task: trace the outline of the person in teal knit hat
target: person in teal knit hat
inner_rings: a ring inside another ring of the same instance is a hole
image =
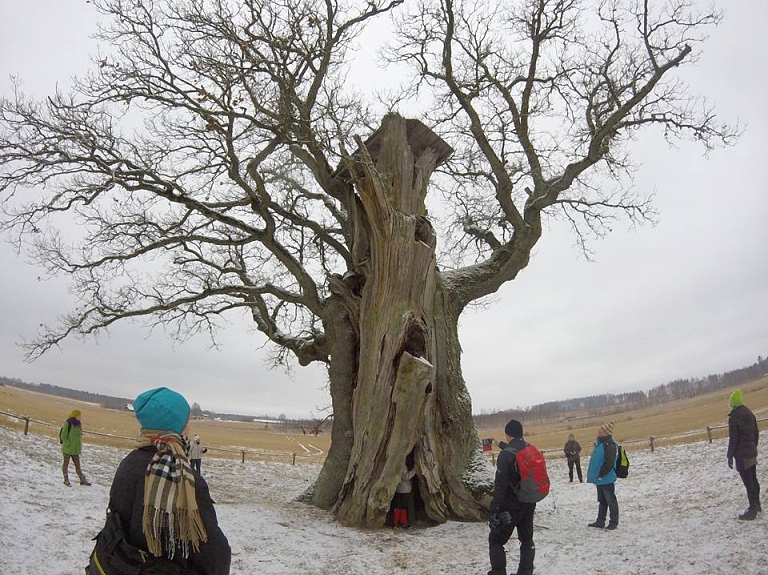
[[[743,402],[743,394],[741,390],[736,390],[730,395],[729,402],[731,409],[729,416],[729,439],[727,455],[727,460],[729,468],[733,469],[735,463],[738,472],[746,489],[749,505],[746,511],[738,516],[738,520],[755,520],[757,513],[761,513],[760,488],[756,473],[759,436],[759,431],[755,415]]]
[[[118,520],[128,543],[137,548],[146,563],[141,573],[194,573],[198,575],[230,575],[231,550],[226,537],[220,528],[208,485],[203,477],[193,472],[185,450],[184,434],[188,425],[190,407],[184,396],[164,386],[142,392],[133,403],[134,413],[141,427],[136,446],[120,463],[110,490],[109,505],[110,515],[91,555],[88,573],[94,575],[114,572],[124,559],[116,555],[120,547],[109,543],[110,518]]]
[[[87,479],[81,469],[80,456],[82,452],[82,438],[81,411],[75,408],[69,415],[64,425],[60,430],[59,436],[63,457],[62,471],[63,475],[64,485],[70,488],[71,484],[68,475],[70,459],[74,464],[75,470],[80,480],[80,484],[86,486],[92,485]]]

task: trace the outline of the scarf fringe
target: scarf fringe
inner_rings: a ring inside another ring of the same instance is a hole
[[[207,542],[207,536],[199,510],[178,510],[174,513],[170,513],[161,509],[145,506],[142,523],[148,549],[154,556],[163,556],[163,546],[165,546],[165,555],[172,560],[178,547],[182,554],[186,558],[192,553],[197,553],[201,543]]]

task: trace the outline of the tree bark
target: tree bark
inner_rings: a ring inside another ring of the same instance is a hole
[[[335,496],[334,513],[343,524],[383,527],[405,460],[412,454],[424,511],[429,520],[441,523],[449,518],[478,519],[484,515],[490,481],[469,481],[467,471],[487,471],[471,416],[471,403],[461,375],[457,323],[460,309],[441,279],[436,266],[434,233],[426,215],[425,198],[429,178],[445,151],[410,141],[405,119],[393,114],[384,118],[376,166],[362,145],[362,171],[353,176],[357,193],[354,214],[365,248],[354,252],[361,259],[354,264],[362,276],[359,297],[350,283],[335,278],[330,290],[339,298],[351,322],[358,312],[356,333],[359,343],[356,374],[349,352],[331,353],[331,383],[334,412],[333,447],[320,475],[312,501],[326,508]]]

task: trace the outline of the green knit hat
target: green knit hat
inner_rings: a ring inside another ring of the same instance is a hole
[[[730,395],[729,402],[731,408],[735,408],[743,405],[743,395],[742,390],[736,390]]]

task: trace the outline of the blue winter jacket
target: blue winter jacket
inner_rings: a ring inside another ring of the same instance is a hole
[[[614,484],[617,478],[615,470],[617,451],[617,447],[611,436],[598,437],[591,456],[587,473],[587,482],[599,485]]]

